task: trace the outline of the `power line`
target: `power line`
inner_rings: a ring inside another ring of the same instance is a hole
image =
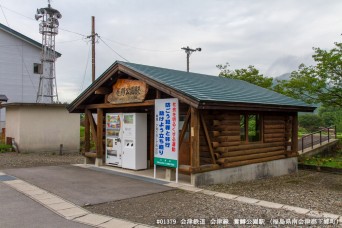
[[[4,8],[9,11],[11,11],[11,12],[19,15],[31,20],[35,20],[34,21],[36,20],[32,17],[29,17],[20,13],[6,7],[0,4],[0,6]]]
[[[4,15],[5,15],[3,9],[4,8],[9,11],[13,13],[21,16],[27,19],[35,21],[35,19],[31,17],[29,17],[25,15],[14,10],[4,6],[0,3],[0,6]],[[59,28],[60,30],[64,31],[78,35],[83,36],[81,37],[86,37],[86,35],[76,32],[72,31],[67,29]],[[6,22],[7,20],[5,16]],[[8,22],[7,23],[8,25]]]
[[[76,32],[61,28],[58,29],[71,33],[78,35],[79,35],[85,38],[86,36],[86,35]]]
[[[148,49],[137,47],[131,45],[116,41],[106,38],[102,36],[105,39],[111,42],[118,44],[122,46],[124,46],[134,49],[143,51],[158,52],[170,53],[171,52],[179,52],[179,50],[162,50]]]
[[[84,82],[85,82],[85,78],[88,66],[90,54],[91,46],[89,46],[88,54],[87,55],[86,64],[85,68],[82,82],[81,87],[79,91],[79,93],[83,90]]]
[[[85,39],[83,38],[81,39],[70,40],[66,41],[56,42],[58,44],[68,43],[77,41],[81,41]],[[0,46],[1,46],[1,45],[0,44]]]
[[[128,62],[131,62],[125,58],[117,52],[111,47],[99,36],[97,37],[109,48],[115,53],[123,59]]]
[[[9,27],[9,24],[6,16],[3,10],[3,8],[1,4],[0,3],[0,7],[6,22]]]

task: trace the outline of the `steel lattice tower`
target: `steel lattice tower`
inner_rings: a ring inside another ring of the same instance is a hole
[[[58,33],[59,22],[58,21],[62,16],[58,10],[52,8],[48,0],[48,7],[44,8],[37,9],[37,13],[35,17],[37,21],[40,20],[39,31],[42,35],[41,67],[39,86],[37,94],[36,103],[51,103],[58,102],[57,85],[56,80],[55,63],[57,55],[55,49],[55,38]]]

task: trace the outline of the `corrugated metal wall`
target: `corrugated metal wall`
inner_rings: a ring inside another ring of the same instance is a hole
[[[5,32],[0,30],[0,94],[7,95],[9,103],[16,102],[23,102],[27,103],[36,101],[37,90],[39,83],[39,74],[33,74],[33,67],[34,63],[40,63],[40,49]],[[1,122],[5,121],[5,111],[1,109],[0,120]]]

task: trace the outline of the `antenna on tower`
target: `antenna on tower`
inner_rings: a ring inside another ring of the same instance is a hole
[[[55,49],[55,37],[58,33],[59,21],[57,20],[62,18],[62,16],[58,10],[52,8],[50,4],[50,0],[48,0],[48,7],[44,8],[37,9],[37,13],[35,15],[35,19],[40,22],[39,27],[39,31],[42,36],[41,64],[42,65],[40,75],[39,87],[38,89],[36,103],[51,103],[58,102],[57,86],[56,81],[55,63],[57,55]]]

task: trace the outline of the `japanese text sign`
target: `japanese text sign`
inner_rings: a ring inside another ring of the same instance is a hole
[[[178,99],[174,98],[170,99],[155,99],[155,138],[154,161],[155,165],[177,168],[178,166],[178,150],[179,146],[178,137],[179,129],[178,131],[179,114]]]

